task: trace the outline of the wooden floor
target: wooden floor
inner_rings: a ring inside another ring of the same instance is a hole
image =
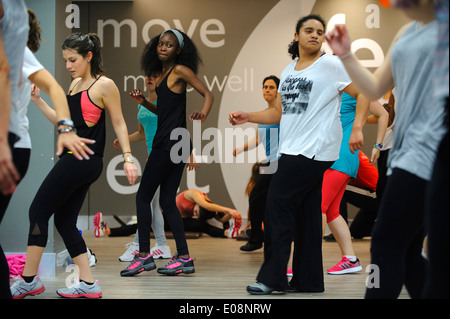
[[[354,249],[364,269],[359,273],[343,275],[332,275],[324,274],[325,282],[325,293],[302,293],[259,296],[250,295],[246,291],[246,286],[255,282],[255,278],[263,260],[263,249],[250,252],[243,252],[238,248],[246,242],[221,238],[212,238],[206,235],[196,239],[187,239],[191,255],[195,260],[195,273],[190,275],[168,276],[160,275],[156,271],[145,272],[134,277],[121,277],[119,273],[129,264],[121,262],[117,259],[125,250],[125,245],[132,240],[134,236],[124,237],[107,237],[95,238],[92,231],[84,231],[83,235],[88,246],[95,254],[98,260],[96,266],[92,267],[94,278],[99,280],[103,293],[103,299],[226,299],[333,299],[363,299],[365,294],[366,267],[370,262],[370,238],[354,241]],[[45,292],[40,295],[26,298],[33,299],[51,299],[60,298],[54,291],[65,286],[65,282],[68,274],[61,266],[56,277],[45,277],[41,278],[46,288]],[[336,264],[340,259],[340,253],[337,243],[323,241],[324,270]],[[158,267],[166,264],[168,260],[158,259],[156,263]],[[175,243],[173,239],[168,239],[168,244],[175,252]],[[409,299],[407,293],[403,289],[400,299]]]

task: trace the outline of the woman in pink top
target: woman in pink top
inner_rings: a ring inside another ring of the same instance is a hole
[[[237,210],[213,203],[209,197],[206,194],[194,189],[188,189],[176,196],[176,204],[182,216],[185,228],[185,231],[193,231],[204,232],[213,237],[225,237],[236,238],[239,232],[239,229],[242,223],[242,219],[241,215]],[[229,223],[230,227],[224,231],[221,229],[207,223],[207,220],[213,218],[222,223]]]

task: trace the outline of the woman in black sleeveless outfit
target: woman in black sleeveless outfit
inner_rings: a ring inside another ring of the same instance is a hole
[[[106,137],[105,122],[105,109],[109,112],[114,130],[124,151],[124,171],[130,184],[134,184],[138,174],[131,155],[127,127],[122,114],[119,91],[113,80],[103,76],[100,49],[100,40],[96,34],[85,34],[75,33],[66,38],[62,47],[66,67],[74,79],[70,87],[67,99],[73,123],[71,127],[76,129],[78,136],[94,140],[94,144],[88,145],[95,154],[90,154],[89,159],[79,160],[66,148],[63,153],[40,187],[31,205],[29,213],[30,223],[27,251],[27,258],[22,277],[19,277],[11,288],[13,299],[42,293],[45,289],[37,274],[39,263],[47,243],[49,218],[54,214],[54,222],[78,270],[80,282],[73,286],[60,289],[56,292],[62,297],[75,298],[81,297],[98,298],[103,295],[99,283],[93,279],[89,263],[86,245],[76,226],[77,218],[89,188],[101,175],[103,164],[102,160]],[[42,100],[39,108],[52,123],[57,124],[56,112]]]
[[[176,243],[177,253],[168,265],[158,269],[158,273],[172,275],[183,273],[191,273],[195,272],[193,261],[190,257],[184,231],[183,221],[176,205],[176,194],[184,169],[192,150],[192,144],[186,128],[186,88],[188,84],[204,97],[202,110],[189,115],[191,120],[205,120],[212,106],[214,98],[212,94],[196,75],[200,59],[195,46],[191,39],[184,33],[172,28],[153,38],[147,45],[141,58],[141,66],[146,76],[161,76],[156,88],[158,99],[158,106],[147,101],[143,105],[158,116],[158,126],[153,142],[153,146],[143,173],[136,199],[139,240],[139,253],[126,269],[121,271],[121,276],[132,276],[144,271],[154,270],[156,266],[150,253],[149,234],[151,230],[151,213],[150,203],[156,190],[160,185],[160,203],[161,209],[173,233]]]

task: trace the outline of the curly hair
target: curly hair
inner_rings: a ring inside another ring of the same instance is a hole
[[[73,33],[65,39],[62,46],[62,50],[75,50],[79,54],[86,58],[88,52],[92,52],[92,58],[90,62],[91,66],[91,75],[94,77],[104,73],[102,65],[102,58],[100,49],[101,45],[100,40],[97,34],[93,33],[84,34],[80,33]]]
[[[323,26],[324,27],[324,31],[326,31],[326,24],[322,17],[318,15],[312,14],[302,18],[297,22],[296,29],[296,33],[299,34],[299,32],[304,23],[309,20],[316,20],[320,22]],[[298,46],[298,41],[293,40],[290,44],[288,48],[288,52],[291,56],[293,60],[299,57],[300,57]]]
[[[41,35],[41,30],[39,22],[36,16],[32,10],[28,8],[29,25],[29,29],[27,45],[29,49],[33,52],[37,52],[38,51],[40,47]]]
[[[143,53],[141,57],[141,68],[146,76],[159,76],[162,71],[162,64],[158,57],[157,52],[157,48],[160,38],[163,33],[161,33],[151,39],[149,43],[145,47]],[[176,63],[183,65],[190,68],[197,75],[199,65],[202,64],[202,60],[194,43],[184,32],[177,30],[182,34],[184,41],[184,45],[179,55],[177,56]]]

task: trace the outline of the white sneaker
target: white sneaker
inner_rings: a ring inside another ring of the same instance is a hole
[[[127,225],[130,225],[137,224],[137,216],[132,216],[128,222],[127,221]]]
[[[127,248],[127,249],[123,255],[119,257],[119,260],[122,262],[131,262],[134,258],[134,257],[139,251],[139,244],[135,242],[131,242],[125,245]]]
[[[11,294],[13,299],[19,299],[23,298],[28,295],[33,295],[31,296],[37,295],[45,291],[44,285],[42,283],[38,275],[36,275],[31,283],[26,283],[24,279],[20,276],[14,277],[15,282],[14,283],[10,288]]]
[[[229,220],[228,237],[234,239],[239,235],[241,224],[241,222],[236,220],[233,218],[232,218]]]
[[[87,251],[88,249],[88,255],[89,263],[90,267],[92,267],[96,265],[97,260],[95,255],[88,247]]]
[[[74,285],[70,287],[58,289],[56,293],[62,297],[69,298],[78,298],[82,297],[87,298],[102,298],[102,291],[98,281],[97,280],[91,285],[89,285],[84,282],[78,282]]]
[[[154,259],[159,259],[159,258],[163,259],[167,259],[172,257],[171,251],[169,246],[160,246],[156,244],[151,250],[150,252]]]

